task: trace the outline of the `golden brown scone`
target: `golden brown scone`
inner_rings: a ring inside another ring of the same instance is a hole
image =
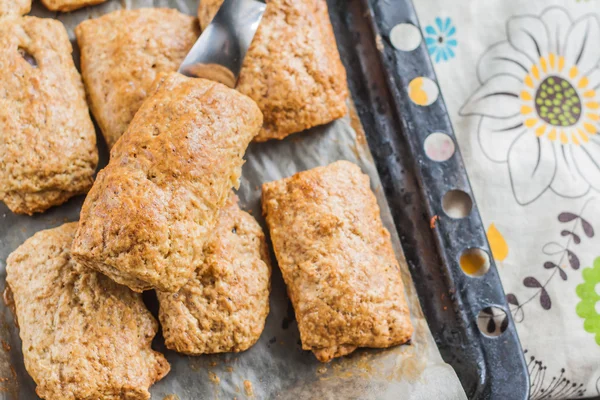
[[[250,215],[239,208],[236,197],[232,195],[219,215],[217,225],[210,240],[204,245],[204,261],[187,284],[176,293],[157,292],[160,305],[159,316],[167,348],[190,355],[226,352],[238,352],[246,350],[258,340],[263,330],[269,310],[270,276],[271,270],[265,237],[259,224]]]
[[[238,185],[245,149],[262,125],[262,116],[256,104],[249,98],[221,84],[198,78],[188,78],[176,73],[159,75],[153,91],[137,113],[126,132],[112,149],[109,165],[100,172],[82,208],[80,223],[73,247],[74,257],[86,266],[97,269],[116,281],[138,291],[155,288],[162,291],[175,292],[183,286],[201,264],[203,246],[216,224],[217,214],[225,203],[232,187]]]
[[[352,352],[358,347],[388,347],[409,341],[413,331],[398,264],[392,247],[389,233],[382,224],[378,204],[370,188],[368,176],[362,173],[359,167],[347,161],[338,161],[326,167],[320,167],[299,173],[291,177],[263,185],[262,203],[275,253],[294,308],[304,350],[311,350],[322,363]]]
[[[92,184],[93,176],[98,160],[95,131],[89,113],[81,80],[72,60],[72,48],[65,29],[60,21],[30,17],[4,18],[0,27],[0,197],[13,212],[29,214],[44,211],[52,206],[60,204],[75,195],[87,192]]]
[[[67,12],[75,10],[83,7],[88,6],[99,4],[104,2],[107,0],[41,0],[41,1],[45,7],[52,11],[56,11]]]
[[[13,297],[20,329],[25,366],[37,385],[36,392],[41,398],[51,400],[81,400],[86,399],[127,400],[150,399],[148,388],[167,374],[170,368],[163,355],[151,349],[151,342],[158,329],[158,324],[144,305],[141,296],[114,282],[103,275],[78,265],[70,256],[70,248],[78,223],[69,223],[56,228],[38,232],[10,255],[7,261],[7,284]]]
[[[110,149],[124,132],[145,99],[158,73],[176,71],[199,35],[198,23],[196,18],[183,14],[174,9],[156,8],[131,10],[119,10],[94,19],[84,21],[76,27],[75,32],[81,52],[81,63],[82,73],[92,111]]]
[[[29,13],[31,6],[31,0],[0,0],[0,17],[7,16],[18,16],[23,15]]]
[[[348,94],[345,70],[340,59],[325,0],[267,0],[267,7],[260,26],[246,56],[237,86],[238,90],[256,101],[264,115],[264,126],[255,141],[265,141],[271,139],[282,139],[291,134],[319,125],[325,124],[343,116],[347,112],[346,101]],[[215,15],[223,0],[201,0],[198,12],[201,26],[205,28]]]

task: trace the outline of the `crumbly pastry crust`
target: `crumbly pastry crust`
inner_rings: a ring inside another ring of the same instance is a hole
[[[260,226],[251,215],[239,208],[236,196],[231,196],[226,205],[219,214],[217,225],[210,240],[204,245],[204,261],[184,287],[175,293],[158,292],[160,307],[159,316],[167,348],[190,355],[226,352],[238,352],[246,350],[258,340],[263,330],[269,310],[270,276],[271,270],[267,246],[264,234]]]
[[[99,4],[104,2],[107,0],[41,0],[41,1],[45,7],[52,11],[68,12],[84,7]]]
[[[303,349],[312,351],[322,363],[352,352],[358,347],[370,347],[383,348],[407,342],[413,331],[398,263],[392,248],[389,232],[383,226],[377,201],[370,188],[368,176],[362,173],[359,167],[347,161],[338,161],[326,167],[318,167],[275,182],[265,183],[263,187],[262,203],[275,253],[294,308],[302,342]]]
[[[151,349],[151,343],[159,325],[146,308],[140,295],[96,272],[83,267],[70,258],[70,248],[78,223],[69,223],[56,228],[38,232],[10,255],[7,261],[7,298],[13,298],[22,341],[25,366],[37,385],[36,392],[41,398],[49,400],[72,400],[95,399],[118,400],[145,400],[151,398],[147,388],[167,374],[170,367],[163,355]]]
[[[108,166],[100,172],[83,205],[79,227],[73,246],[74,257],[85,266],[99,270],[117,282],[139,291],[150,289],[172,292],[179,290],[189,279],[202,262],[202,250],[216,224],[218,213],[225,203],[232,187],[238,186],[245,149],[262,125],[262,116],[256,104],[249,98],[221,84],[198,78],[188,78],[176,73],[160,74],[151,94],[136,114],[128,129],[113,148]]]
[[[347,111],[346,101],[348,94],[345,70],[341,62],[329,16],[325,0],[269,0],[261,24],[247,53],[237,86],[238,90],[256,101],[264,115],[264,126],[255,141],[265,141],[271,139],[282,139],[291,134],[316,126],[328,123],[345,115]],[[215,15],[223,0],[201,0],[198,12],[201,26],[205,28]]]
[[[27,14],[31,9],[31,0],[0,0],[0,17],[9,16],[19,16]]]
[[[76,27],[75,32],[81,52],[81,63],[82,73],[91,109],[110,149],[126,130],[133,117],[147,96],[158,73],[176,71],[199,35],[198,22],[196,18],[183,14],[174,9],[158,8],[146,8],[131,10],[118,10],[97,18],[83,21]]]
[[[14,213],[33,214],[63,203],[74,195],[86,193],[92,185],[94,172],[98,161],[95,132],[85,100],[83,85],[72,59],[72,48],[65,29],[60,21],[30,17],[4,18],[0,26],[0,198]]]

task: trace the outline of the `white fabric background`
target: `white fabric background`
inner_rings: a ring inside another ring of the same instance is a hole
[[[489,77],[500,74],[512,74],[515,65],[497,60],[477,69],[482,57],[494,43],[507,42],[506,46],[533,51],[530,38],[523,30],[536,37],[541,25],[548,34],[563,37],[560,52],[567,58],[584,48],[584,55],[588,76],[588,87],[579,91],[580,95],[600,83],[600,72],[587,68],[588,64],[600,62],[600,0],[533,1],[501,0],[474,1],[466,0],[414,0],[424,35],[428,37],[426,26],[436,27],[436,17],[445,22],[448,17],[455,29],[452,39],[456,40],[456,46],[435,64],[441,90],[447,105],[486,229],[494,223],[508,247],[508,254],[497,263],[506,293],[513,293],[521,304],[532,297],[539,289],[524,285],[525,278],[531,276],[543,284],[555,270],[543,268],[546,262],[559,263],[561,254],[551,255],[543,253],[557,246],[546,243],[555,242],[570,249],[579,258],[581,266],[575,271],[564,257],[561,266],[568,279],[564,281],[557,272],[545,287],[552,306],[547,310],[543,308],[538,294],[513,315],[532,375],[532,399],[600,396],[600,334],[584,330],[584,318],[577,314],[577,305],[582,301],[576,289],[585,282],[584,269],[592,267],[595,259],[600,257],[600,158],[600,133],[589,135],[595,148],[590,147],[591,160],[580,157],[582,144],[551,142],[546,135],[539,139],[542,147],[540,167],[532,176],[531,159],[536,150],[526,146],[510,155],[513,172],[521,182],[513,191],[508,163],[498,161],[507,159],[508,147],[502,140],[491,143],[480,140],[479,126],[481,115],[463,116],[470,112],[512,115],[514,96],[489,96],[490,104],[468,104],[470,99],[482,86]],[[579,219],[564,224],[558,220],[559,214],[567,212],[579,215],[587,202],[583,216],[595,230],[593,237],[587,237]],[[487,119],[491,126],[505,127],[523,117],[520,112],[516,117]],[[508,78],[506,82],[500,82],[495,92],[521,90],[516,79]],[[544,173],[552,173],[552,158],[557,154],[556,175],[551,186],[544,190]],[[579,169],[566,166],[561,147],[565,146],[569,162],[578,157]],[[581,242],[577,245],[570,235],[560,235],[563,230],[571,230],[580,236]],[[570,42],[581,44],[580,48],[569,47],[565,40],[570,35]],[[600,97],[600,87],[596,87],[595,101]],[[532,128],[528,132],[535,144],[535,135]],[[574,27],[581,18],[587,24]],[[600,314],[600,301],[595,309]],[[521,31],[513,24],[521,24]]]

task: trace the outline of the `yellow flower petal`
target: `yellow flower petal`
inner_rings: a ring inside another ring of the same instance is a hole
[[[524,80],[524,82],[528,87],[533,88],[534,88],[533,80],[532,79],[530,75],[527,75]]]
[[[550,53],[549,56],[549,61],[551,68],[554,68],[555,62],[555,55],[554,53]]]
[[[564,57],[560,56],[559,58],[558,67],[558,71],[560,72],[562,71],[564,67],[565,61]]]
[[[540,65],[544,73],[547,73],[547,66],[546,59],[543,57],[541,57],[540,60]]]
[[[583,93],[583,95],[584,97],[589,98],[593,98],[597,95],[596,94],[595,90],[589,90]]]
[[[552,141],[556,140],[557,136],[557,133],[556,129],[553,128],[548,135],[548,139],[552,140]]]
[[[530,113],[533,112],[533,108],[525,105],[524,104],[521,108],[521,114],[525,115]]]
[[[574,66],[570,69],[569,73],[569,77],[571,78],[573,78],[578,75],[578,70],[576,66]]]
[[[537,66],[535,65],[534,65],[531,70],[534,77],[538,80],[540,79],[539,70]]]
[[[590,109],[595,109],[593,110],[600,108],[600,104],[597,102],[587,102],[589,103],[585,103],[586,107]]]
[[[577,131],[584,143],[585,141],[585,143],[589,142],[589,140],[588,136],[585,132],[578,128]]]
[[[584,123],[583,125],[586,131],[591,134],[595,134],[597,132],[597,128],[593,125],[589,123]]]
[[[586,116],[590,119],[594,121],[600,121],[600,115],[595,113],[587,113]]]
[[[578,128],[577,127],[577,132],[585,144],[586,143],[590,141],[590,139],[585,132]]]
[[[526,120],[525,121],[525,126],[530,128],[534,127],[537,123],[538,122],[537,118],[530,118]]]
[[[579,82],[578,84],[578,88],[585,88],[589,83],[589,81],[587,77],[582,77]]]
[[[540,137],[544,135],[546,128],[546,126],[544,125],[542,125],[537,128],[536,127],[535,133],[537,137]]]
[[[496,227],[493,222],[489,227],[487,233],[487,237],[489,242],[493,257],[498,261],[502,261],[507,258],[509,251],[508,245],[504,237]]]
[[[529,101],[533,99],[531,94],[525,90],[521,92],[521,98],[524,100]]]
[[[574,144],[576,145],[580,145],[580,143],[575,133],[571,133],[571,138]]]
[[[560,139],[562,144],[567,144],[568,142],[568,138],[565,132],[563,131],[561,131],[560,134]]]

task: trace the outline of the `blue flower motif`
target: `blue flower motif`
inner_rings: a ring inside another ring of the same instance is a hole
[[[435,25],[428,25],[425,29],[425,41],[432,59],[437,63],[448,60],[455,57],[455,51],[452,49],[457,47],[457,41],[455,38],[456,28],[449,17],[444,20],[438,16],[435,20]]]

